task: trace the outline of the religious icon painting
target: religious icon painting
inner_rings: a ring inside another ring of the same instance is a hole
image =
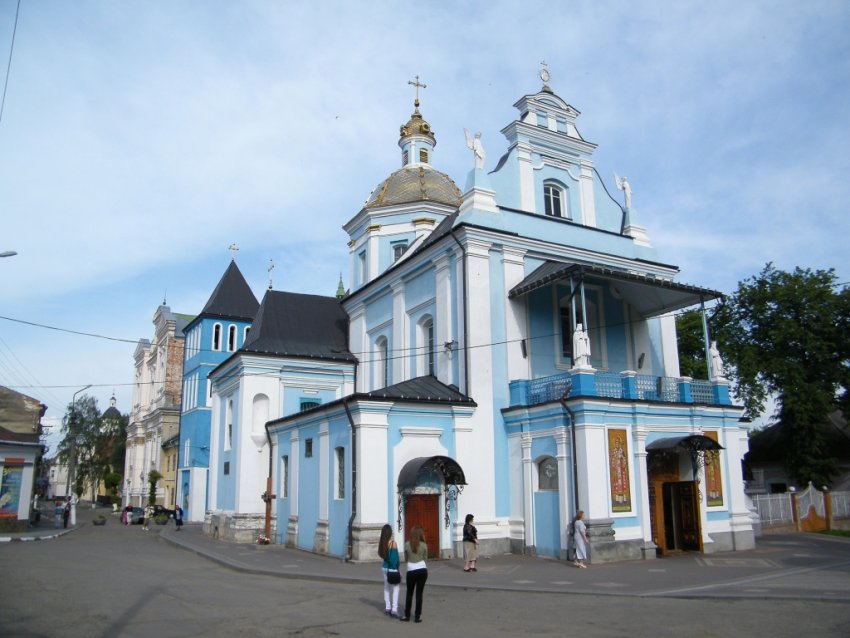
[[[628,435],[625,429],[608,429],[608,438],[609,469],[610,483],[611,507],[613,512],[630,512],[632,508],[631,500],[628,455]]]
[[[707,507],[718,507],[723,505],[722,477],[720,461],[720,451],[705,451],[705,472]],[[710,432],[705,432],[705,436],[718,443],[718,436],[717,432]]]

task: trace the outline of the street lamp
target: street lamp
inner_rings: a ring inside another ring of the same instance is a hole
[[[72,429],[71,447],[72,451],[71,456],[71,467],[69,473],[69,480],[71,489],[70,500],[71,504],[70,515],[70,523],[72,527],[76,525],[76,499],[73,492],[74,488],[76,465],[76,455],[77,419],[76,398],[77,394],[91,388],[93,384],[89,384],[73,393],[72,402],[72,413],[71,417]]]
[[[16,251],[13,251],[9,250],[11,251],[6,251],[0,252],[0,258],[6,257],[10,257],[14,256],[18,254]]]

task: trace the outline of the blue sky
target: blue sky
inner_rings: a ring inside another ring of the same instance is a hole
[[[0,249],[20,253],[0,261],[0,316],[112,337],[118,341],[79,336],[0,318],[0,381],[48,404],[47,420],[60,419],[75,390],[89,384],[104,410],[114,390],[121,412],[131,411],[134,341],[153,336],[152,316],[164,297],[174,312],[198,313],[229,262],[228,245],[239,244],[238,263],[259,298],[268,284],[266,267],[273,258],[275,289],[333,295],[341,270],[347,282],[348,257],[343,224],[358,211],[374,187],[399,166],[398,128],[411,114],[413,93],[407,82],[418,74],[426,84],[420,109],[438,136],[433,164],[462,186],[471,163],[462,128],[481,131],[491,171],[507,145],[499,131],[517,116],[514,101],[539,89],[539,62],[547,60],[553,90],[580,111],[579,131],[598,146],[595,163],[613,193],[613,172],[630,177],[634,206],[662,260],[681,266],[680,281],[729,292],[771,260],[779,267],[836,268],[841,282],[850,279],[847,243],[850,190],[850,3],[839,1],[703,2],[369,2],[180,1],[134,2],[22,0],[0,134]],[[7,63],[17,2],[0,2],[0,62]]]

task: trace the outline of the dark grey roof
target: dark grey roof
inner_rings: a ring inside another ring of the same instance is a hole
[[[232,260],[202,311],[200,315],[208,315],[252,321],[258,309],[259,303],[250,288],[241,272],[234,261]]]
[[[446,402],[476,405],[471,398],[461,393],[456,389],[441,382],[435,377],[430,375],[415,378],[377,390],[365,393],[358,393],[357,398],[391,399],[400,400],[410,400],[430,402]]]
[[[694,305],[703,300],[718,299],[723,295],[716,291],[644,275],[621,271],[599,266],[546,261],[510,290],[509,297],[514,298],[555,282],[575,277],[589,276],[593,278],[611,281],[621,295],[631,303],[642,316],[649,317],[655,316]]]
[[[348,349],[348,317],[337,298],[268,290],[258,310],[248,337],[240,352],[326,359],[356,362],[356,358]]]

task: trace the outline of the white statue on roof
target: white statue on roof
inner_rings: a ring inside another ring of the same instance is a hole
[[[475,164],[475,169],[483,169],[486,157],[485,151],[481,142],[481,132],[476,132],[473,136],[469,130],[464,128],[467,146],[473,151]]]
[[[716,341],[711,341],[709,351],[711,367],[711,377],[712,379],[724,378],[724,365]]]
[[[628,210],[631,208],[631,201],[632,193],[630,185],[626,176],[620,178],[615,171],[614,176],[617,189],[623,191],[624,195],[625,203],[625,209]]]

